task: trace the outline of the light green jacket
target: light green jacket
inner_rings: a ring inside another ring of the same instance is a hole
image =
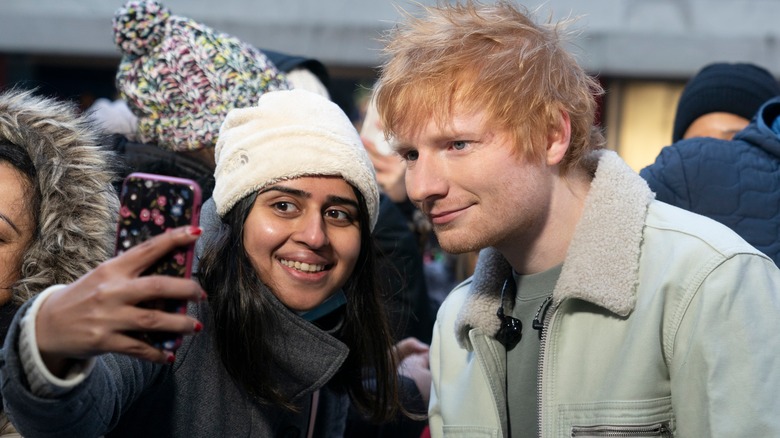
[[[764,437],[780,437],[780,272],[773,262],[721,224],[654,200],[644,181],[612,152],[602,152],[584,211],[562,269],[545,323],[540,356],[540,423],[542,437],[597,436]],[[431,351],[432,391],[429,411],[432,437],[507,437],[505,348],[492,337],[500,326],[496,313],[501,285],[512,272],[503,256],[489,248],[481,253],[475,275],[453,291],[439,310]],[[537,336],[529,321],[524,323],[524,336]],[[514,436],[530,436],[527,431],[514,431]]]

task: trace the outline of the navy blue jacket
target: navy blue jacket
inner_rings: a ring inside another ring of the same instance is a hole
[[[765,102],[749,125],[730,141],[702,137],[682,140],[664,148],[654,163],[641,170],[640,174],[647,182],[659,200],[711,218],[728,226],[749,243],[772,258],[776,265],[780,266],[780,138],[771,128],[772,124],[780,114],[780,96]]]

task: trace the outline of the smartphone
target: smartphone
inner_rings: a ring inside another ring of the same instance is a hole
[[[116,236],[115,255],[119,255],[144,241],[178,227],[190,225],[198,225],[202,199],[201,190],[197,182],[189,179],[146,173],[132,173],[124,179],[120,193],[120,211]],[[173,250],[148,268],[140,275],[163,275],[190,278],[194,253],[194,243]],[[135,332],[131,334],[140,338],[157,348],[173,351],[181,344],[181,337],[173,333],[159,332],[139,333]],[[178,313],[186,313],[186,300],[154,300],[139,303],[140,306]]]

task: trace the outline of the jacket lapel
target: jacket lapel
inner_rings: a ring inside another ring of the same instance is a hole
[[[279,320],[278,330],[270,334],[273,340],[268,344],[273,346],[272,356],[276,359],[274,364],[258,364],[258,366],[272,366],[272,378],[284,383],[281,388],[285,395],[294,401],[325,385],[338,371],[348,356],[349,348],[335,337],[321,330],[313,324],[296,315],[284,306],[267,290],[267,289],[263,292],[271,295],[269,300],[278,316]]]

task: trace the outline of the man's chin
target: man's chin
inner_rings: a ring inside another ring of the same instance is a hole
[[[455,229],[455,227],[450,227],[450,229],[441,229],[438,227],[434,227],[434,231],[436,235],[439,246],[445,251],[452,254],[460,254],[474,251],[478,251],[488,246],[473,234],[473,231]]]

